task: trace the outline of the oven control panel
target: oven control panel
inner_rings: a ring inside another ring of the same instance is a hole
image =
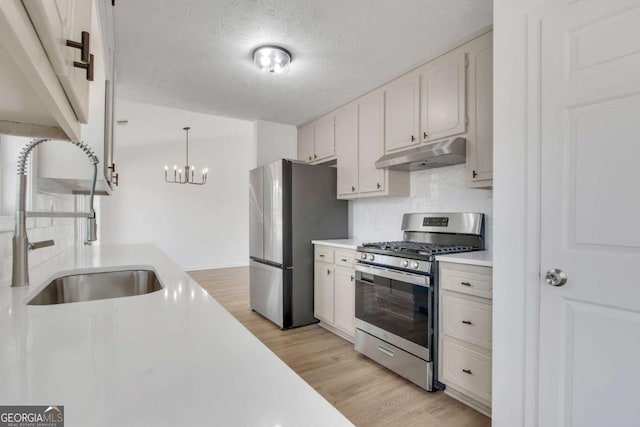
[[[362,263],[378,265],[384,267],[405,269],[406,270],[412,270],[418,273],[428,274],[431,273],[431,267],[433,263],[428,261],[422,261],[394,256],[385,255],[362,252],[358,252],[357,255],[358,262]]]

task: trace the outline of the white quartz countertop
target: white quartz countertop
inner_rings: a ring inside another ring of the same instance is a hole
[[[436,261],[473,265],[491,267],[493,266],[492,259],[492,251],[474,251],[476,252],[471,252],[455,254],[441,255],[436,255]]]
[[[31,270],[31,286],[23,288],[1,288],[0,296],[0,404],[64,405],[66,426],[263,426],[267,427],[328,426],[352,426],[349,421],[246,329],[174,262],[153,245],[89,246],[79,251],[70,250]],[[165,289],[150,294],[131,297],[44,306],[29,306],[24,304],[52,279],[70,272],[137,268],[150,268],[156,271]]]
[[[335,247],[356,250],[358,246],[362,245],[362,241],[354,239],[334,239],[330,240],[312,240],[312,244],[315,244]]]

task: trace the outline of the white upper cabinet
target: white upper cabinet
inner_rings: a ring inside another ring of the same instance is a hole
[[[472,42],[468,53],[469,61],[469,111],[470,121],[469,138],[467,142],[467,178],[469,186],[488,187],[492,185],[493,169],[493,51],[491,33]]]
[[[377,169],[374,164],[384,153],[384,100],[385,93],[379,90],[360,98],[358,102],[358,124],[359,146],[358,152],[359,176],[359,190],[361,193],[372,192],[380,192],[385,190],[385,179],[387,171],[382,169]]]
[[[111,111],[107,111],[107,105],[111,106],[109,90],[113,87],[107,85],[107,79],[110,73],[110,66],[107,62],[108,54],[100,29],[100,20],[97,10],[91,11],[92,27],[96,29],[91,38],[91,45],[94,79],[89,88],[88,123],[81,125],[81,133],[82,141],[90,147],[99,160],[97,181],[96,188],[97,194],[104,195],[110,194],[111,190],[108,159],[110,129],[111,121],[106,119],[107,115],[111,116]],[[81,193],[90,191],[93,175],[93,170],[87,156],[80,150],[65,141],[53,141],[39,146],[41,160],[38,163],[38,175],[40,188],[45,191],[64,193],[72,192]]]
[[[298,129],[298,159],[307,162],[312,162],[314,154],[314,145],[315,135],[314,124],[312,123],[302,127]]]
[[[298,129],[298,159],[310,163],[322,163],[335,159],[335,131],[334,114],[330,113]]]
[[[335,117],[335,145],[337,161],[337,192],[338,196],[352,195],[357,193],[359,188],[358,183],[358,103],[350,103],[336,112]]]
[[[34,0],[23,0],[24,6],[44,48],[55,73],[60,81],[78,120],[82,123],[87,123],[89,112],[89,85],[93,68],[91,38],[95,36],[99,28],[92,28],[92,11],[93,1],[81,0],[52,0],[48,1]],[[68,46],[67,41],[75,42],[77,47]],[[78,68],[73,64],[81,64],[87,68]]]
[[[420,73],[422,81],[421,122],[421,141],[435,140],[466,132],[466,125],[465,102],[466,90],[465,86],[466,56],[464,50],[456,50],[429,63],[420,69]]]
[[[385,134],[386,150],[387,152],[411,146],[419,143],[420,95],[420,75],[414,72],[404,76],[390,83],[384,87],[385,97],[385,113],[386,123]]]
[[[314,160],[321,160],[335,156],[335,132],[334,115],[330,114],[319,119],[315,122],[315,145]]]

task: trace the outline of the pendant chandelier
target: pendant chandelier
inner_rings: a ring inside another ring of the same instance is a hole
[[[169,183],[184,184],[203,185],[207,182],[208,168],[204,168],[201,174],[201,178],[198,183],[195,179],[195,166],[189,164],[189,133],[190,127],[184,127],[183,129],[186,133],[186,162],[184,168],[184,176],[183,173],[183,169],[174,164],[173,169],[173,179],[169,179],[168,172],[169,167],[165,165],[164,170],[165,182]]]

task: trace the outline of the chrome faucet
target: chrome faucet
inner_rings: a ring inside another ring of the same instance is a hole
[[[26,186],[27,182],[26,169],[26,164],[29,154],[35,147],[50,139],[37,139],[32,141],[23,148],[18,159],[18,170],[17,205],[15,215],[15,224],[14,235],[12,240],[13,246],[12,287],[28,286],[29,282],[28,271],[28,251],[54,245],[54,240],[29,243],[26,228],[26,217],[50,217],[87,218],[87,237],[85,243],[89,244],[97,239],[96,215],[94,209],[94,199],[97,175],[97,165],[99,161],[92,149],[82,142],[71,142],[85,153],[93,166],[93,177],[90,195],[90,204],[88,212],[50,212],[26,211]]]

